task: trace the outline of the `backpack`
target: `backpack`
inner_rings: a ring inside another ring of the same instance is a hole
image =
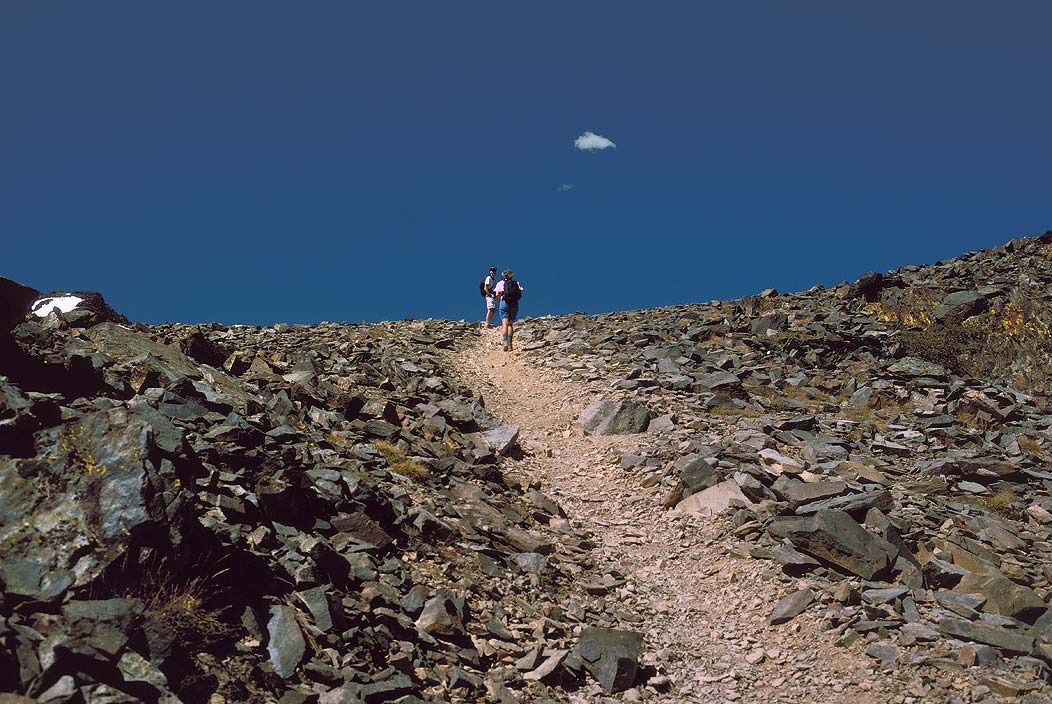
[[[486,297],[490,295],[490,292],[486,285],[485,278],[480,283],[480,292],[483,297]]]
[[[509,279],[504,282],[503,295],[502,297],[506,304],[511,305],[516,305],[521,297],[521,289],[517,282]]]

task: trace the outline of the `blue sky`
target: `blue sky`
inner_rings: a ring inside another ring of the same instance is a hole
[[[132,320],[255,323],[482,317],[477,283],[489,265],[514,268],[525,288],[522,315],[606,311],[737,297],[773,286],[785,292],[854,278],[866,271],[930,262],[1052,228],[1051,4],[1047,2],[678,2],[254,2],[10,2],[0,12],[0,274],[41,289],[98,290]],[[614,141],[616,148],[579,151],[573,141],[588,130]]]

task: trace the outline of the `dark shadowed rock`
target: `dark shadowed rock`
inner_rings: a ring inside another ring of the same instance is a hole
[[[947,295],[933,313],[934,317],[939,320],[948,319],[962,320],[980,313],[984,311],[988,304],[985,296],[977,291],[959,291]]]
[[[31,288],[6,278],[0,276],[0,337],[16,325],[25,320],[34,301],[39,298],[39,292]]]
[[[863,298],[868,302],[874,302],[878,300],[884,283],[884,278],[882,274],[878,272],[869,272],[864,274],[853,284],[849,290],[849,296],[853,298]]]

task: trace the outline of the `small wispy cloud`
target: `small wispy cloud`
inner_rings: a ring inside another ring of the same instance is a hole
[[[615,148],[616,144],[607,138],[588,131],[586,131],[575,140],[574,145],[578,150],[594,151],[595,150],[604,150],[610,148]]]
[[[555,189],[560,192],[567,192],[573,190],[574,184],[564,183],[559,186]]]

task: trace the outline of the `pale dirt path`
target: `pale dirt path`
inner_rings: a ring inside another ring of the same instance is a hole
[[[644,632],[648,661],[671,679],[671,687],[665,694],[646,687],[618,696],[626,701],[681,702],[848,702],[855,704],[946,701],[950,691],[928,690],[917,674],[892,674],[862,653],[860,645],[845,649],[832,644],[833,637],[809,613],[776,628],[766,625],[772,607],[780,598],[808,582],[784,577],[774,565],[744,557],[735,541],[721,539],[727,519],[684,516],[663,509],[657,488],[644,488],[617,464],[621,454],[646,443],[642,436],[587,437],[574,427],[573,421],[592,398],[516,352],[503,353],[498,329],[486,331],[475,348],[451,358],[451,364],[464,383],[482,393],[488,410],[504,422],[518,426],[525,456],[521,461],[508,460],[509,469],[541,482],[543,490],[561,505],[576,528],[590,534],[599,547],[599,561],[617,562],[629,581],[614,597],[644,617],[636,628]],[[595,687],[573,695],[581,702],[607,701]]]

